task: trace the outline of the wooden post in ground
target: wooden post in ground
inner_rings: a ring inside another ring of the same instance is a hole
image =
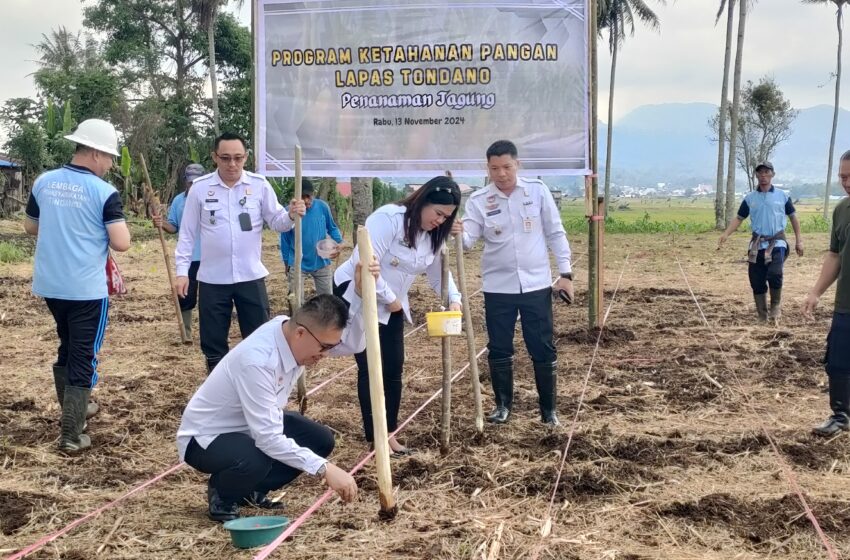
[[[302,217],[295,213],[294,238],[294,260],[291,277],[294,285],[289,286],[290,292],[290,307],[294,313],[303,303],[303,285],[302,262],[303,258],[302,235]],[[294,159],[295,165],[294,188],[294,200],[302,200],[302,154],[300,145],[296,145]],[[306,382],[307,368],[297,380],[297,395],[301,415],[307,411],[307,393]]]
[[[451,428],[451,337],[445,336],[441,338],[443,375],[442,408],[440,438],[440,446],[441,456],[449,454],[449,448]],[[448,289],[449,277],[448,248],[445,243],[441,249],[441,303],[446,310],[449,306],[449,294]]]
[[[366,349],[369,378],[370,397],[372,409],[375,453],[380,505],[381,505],[380,516],[385,518],[394,516],[397,510],[392,490],[392,476],[390,466],[390,454],[388,438],[380,345],[379,341],[376,284],[375,278],[369,273],[368,266],[361,266],[361,285],[362,309],[366,338]],[[373,251],[368,230],[362,226],[357,229],[357,247],[361,263],[371,263],[373,259]]]
[[[465,271],[463,241],[462,235],[457,235],[456,240],[457,281],[462,297],[463,313],[470,367],[470,374],[472,381],[475,411],[475,425],[477,433],[482,434],[484,430],[482,403],[477,354],[474,336],[471,307],[465,279]]]
[[[598,200],[598,217],[596,222],[597,228],[597,244],[596,258],[597,280],[597,324],[601,329],[604,325],[604,314],[605,316],[604,305],[604,241],[605,223],[604,219],[605,213],[605,198],[599,195]]]
[[[598,2],[590,2],[590,13],[587,19],[588,29],[587,33],[590,76],[588,81],[590,88],[588,95],[590,110],[590,129],[589,133],[590,153],[590,175],[586,184],[590,187],[590,194],[589,198],[591,206],[589,215],[593,221],[600,214],[598,207],[598,143],[597,139],[598,121],[598,53],[597,46],[598,24]],[[598,312],[601,305],[597,298],[599,281],[597,256],[599,245],[599,241],[597,237],[598,229],[592,220],[589,224],[588,253],[588,320],[591,329],[597,326]]]
[[[175,308],[176,317],[181,341],[185,344],[191,344],[192,340],[187,335],[183,321],[174,275],[170,265],[170,261],[162,227],[157,227],[161,245],[165,266]],[[158,215],[162,215],[162,210],[159,198],[153,190],[148,170],[144,156],[140,153],[140,160],[146,184],[145,188],[148,192],[148,198],[151,204],[153,204]]]

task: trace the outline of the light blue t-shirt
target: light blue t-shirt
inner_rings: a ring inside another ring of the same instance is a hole
[[[167,221],[179,232],[186,200],[186,194],[185,191],[175,196],[170,206]],[[195,243],[192,254],[191,259],[193,262],[201,260],[201,253],[200,238],[199,236]]]
[[[342,243],[343,239],[341,234],[333,219],[328,203],[320,199],[314,199],[311,206],[302,219],[302,260],[301,267],[303,272],[313,272],[331,264],[331,260],[320,257],[317,252],[316,244],[328,236],[338,243]],[[280,234],[280,248],[282,260],[290,267],[294,265],[294,229]]]
[[[785,230],[787,223],[787,217],[796,212],[790,197],[786,191],[771,186],[768,191],[763,192],[758,189],[747,194],[741,204],[738,211],[738,217],[742,219],[749,217],[751,221],[751,228],[754,233],[764,236],[773,236]],[[774,246],[778,248],[787,248],[787,242],[778,239]],[[769,242],[761,242],[759,249],[768,248]]]
[[[69,164],[41,175],[35,181],[26,210],[27,216],[39,224],[35,255],[32,292],[39,297],[72,300],[95,300],[109,297],[105,270],[109,241],[106,225],[125,221],[119,194],[115,188],[85,168]]]

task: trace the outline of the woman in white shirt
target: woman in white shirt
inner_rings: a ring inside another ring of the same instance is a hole
[[[440,250],[450,233],[460,233],[460,226],[454,223],[461,197],[459,186],[449,177],[439,176],[430,180],[416,191],[401,201],[383,206],[374,212],[366,221],[375,256],[379,263],[381,271],[377,283],[379,329],[388,432],[397,430],[402,388],[402,376],[404,360],[404,318],[411,322],[408,292],[418,274],[425,273],[431,286],[437,294],[441,294],[441,261]],[[373,443],[373,426],[366,351],[355,355],[358,368],[358,395],[361,409],[365,439]],[[344,296],[360,257],[355,250],[351,258],[337,269],[334,276],[335,294]],[[461,297],[450,275],[449,280],[450,310],[461,310]],[[388,442],[395,457],[410,453],[392,436]]]

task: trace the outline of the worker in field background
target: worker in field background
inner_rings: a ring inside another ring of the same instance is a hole
[[[121,198],[116,188],[102,179],[110,169],[119,153],[118,136],[112,124],[99,119],[90,119],[83,122],[66,138],[77,145],[70,163],[40,175],[34,183],[26,208],[25,232],[37,236],[32,290],[35,295],[43,298],[55,321],[59,342],[58,355],[53,367],[55,389],[62,411],[60,450],[67,453],[76,453],[91,446],[91,438],[84,433],[87,418],[98,412],[98,405],[89,399],[98,379],[98,354],[104,339],[108,319],[109,293],[106,268],[110,249],[123,252],[130,248],[131,238],[125,219]]]
[[[850,429],[850,198],[844,198],[833,211],[829,249],[827,253],[818,279],[807,295],[803,308],[803,314],[811,319],[820,297],[832,284],[836,283],[835,300],[832,323],[827,339],[825,366],[829,381],[829,397],[832,414],[825,422],[813,430],[816,435],[828,437]],[[850,151],[846,151],[840,158],[839,171],[839,179],[846,193],[850,196]]]
[[[773,186],[772,181],[775,174],[772,162],[765,161],[757,165],[754,170],[757,181],[757,189],[747,194],[744,198],[735,217],[719,239],[718,250],[722,247],[730,235],[735,232],[748,216],[751,221],[752,234],[748,247],[748,275],[753,294],[759,321],[778,320],[781,316],[781,297],[783,282],[783,267],[789,248],[785,235],[785,229],[789,218],[795,234],[795,249],[798,256],[803,256],[803,243],[799,223],[794,206],[788,193]],[[767,299],[768,287],[770,294],[770,303],[769,308]]]
[[[170,204],[167,220],[163,221],[161,215],[153,215],[152,220],[156,227],[160,227],[166,232],[174,234],[179,232],[187,195],[194,181],[207,173],[201,164],[193,163],[186,166],[182,174],[184,185],[184,191],[176,195]],[[187,338],[191,338],[192,312],[196,305],[198,292],[197,273],[200,266],[200,240],[196,240],[191,257],[191,263],[188,270],[188,288],[185,296],[178,296],[184,327]]]

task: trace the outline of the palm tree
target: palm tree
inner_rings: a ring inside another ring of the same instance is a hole
[[[836,23],[838,36],[837,51],[836,79],[835,88],[834,110],[828,157],[828,166],[825,191],[824,196],[823,215],[824,219],[829,219],[829,199],[831,187],[831,181],[836,135],[839,113],[839,99],[841,79],[842,50],[843,40],[843,6],[850,4],[850,0],[803,0],[804,3],[815,4],[826,4],[831,3],[835,5],[836,9]]]
[[[83,43],[79,32],[75,34],[63,26],[51,30],[50,35],[42,34],[42,40],[33,46],[39,55],[38,64],[42,67],[67,72],[82,65],[85,57]]]
[[[212,101],[214,132],[217,137],[220,133],[220,118],[218,100],[218,90],[215,49],[215,30],[217,18],[219,12],[229,0],[192,0],[192,11],[197,15],[199,26],[207,31],[208,45],[208,56]],[[238,0],[236,4],[239,8],[242,6],[244,0]]]
[[[741,75],[747,10],[750,0],[740,0],[739,5],[739,16],[733,87],[733,96],[730,120],[728,165],[727,170],[725,224],[731,223],[735,210],[735,177],[737,138],[739,126],[739,117],[741,101]]]
[[[605,203],[610,200],[610,175],[611,177],[613,103],[618,50],[622,47],[628,31],[629,36],[634,36],[635,19],[640,20],[653,30],[659,30],[660,22],[657,16],[643,0],[608,0],[604,7],[605,11],[598,13],[598,28],[608,28],[609,42],[609,49],[611,53],[611,62],[608,107],[608,116],[604,194]],[[607,203],[604,210],[607,216],[609,206]],[[663,5],[665,0],[656,0]]]
[[[715,202],[715,227],[719,230],[725,229],[725,193],[723,180],[724,176],[725,152],[725,135],[726,118],[728,111],[728,96],[729,76],[734,17],[735,0],[721,0],[715,23],[717,23],[725,8],[727,12],[726,39],[720,110],[718,118],[718,151]]]
[[[352,241],[356,242],[358,226],[364,226],[367,218],[373,211],[373,202],[372,179],[360,177],[351,177],[351,201],[353,213],[352,225],[353,229],[352,234]]]

